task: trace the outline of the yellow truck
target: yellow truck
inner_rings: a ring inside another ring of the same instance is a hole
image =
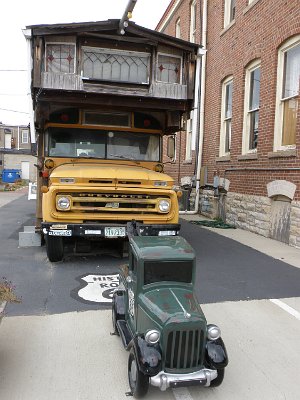
[[[63,260],[64,242],[69,236],[90,241],[102,239],[127,239],[127,222],[135,221],[142,235],[177,235],[180,230],[178,200],[181,192],[174,189],[174,180],[163,172],[164,168],[163,162],[164,146],[171,159],[175,156],[175,133],[182,129],[182,120],[188,116],[193,104],[196,56],[198,47],[194,44],[147,29],[128,21],[126,29],[120,30],[120,20],[109,20],[101,22],[30,26],[26,28],[25,35],[28,41],[31,64],[31,90],[33,118],[31,125],[31,136],[36,139],[38,177],[37,182],[37,215],[36,230],[41,232],[45,240],[48,259],[53,262]]]

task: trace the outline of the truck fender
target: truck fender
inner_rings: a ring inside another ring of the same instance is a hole
[[[138,364],[139,370],[144,374],[148,376],[154,376],[158,374],[161,370],[161,362],[162,358],[161,351],[159,344],[151,345],[147,343],[143,337],[139,336],[135,336],[131,342],[131,347],[133,347],[136,355],[136,359]]]
[[[208,340],[206,344],[205,355],[205,360],[208,366],[214,369],[222,369],[226,367],[228,363],[228,358],[227,353],[224,342],[220,337],[219,339],[212,341],[213,340]]]
[[[120,290],[116,290],[113,295],[112,304],[113,302],[112,306],[114,307],[116,314],[116,318],[117,320],[121,319],[125,319],[125,301],[124,292]]]

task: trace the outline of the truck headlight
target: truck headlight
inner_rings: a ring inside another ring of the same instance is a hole
[[[63,196],[59,197],[58,196],[56,202],[57,206],[57,209],[62,210],[68,210],[70,207],[71,203],[69,197]]]
[[[159,341],[160,337],[160,332],[157,330],[149,330],[145,335],[145,339],[147,343],[151,344],[155,344]]]
[[[160,200],[158,206],[160,211],[165,213],[169,211],[170,209],[170,202],[166,200]]]
[[[209,340],[215,340],[219,339],[221,335],[221,331],[219,327],[211,324],[207,326],[207,336]]]

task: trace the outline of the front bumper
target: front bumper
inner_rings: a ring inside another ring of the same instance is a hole
[[[42,222],[41,224],[42,234],[51,236],[72,237],[99,238],[127,238],[130,230],[128,228],[128,224],[93,224],[87,223],[83,224],[63,223],[55,224],[57,223]],[[138,234],[142,236],[175,236],[179,234],[180,228],[180,224],[158,224],[150,225],[138,224],[139,228]]]
[[[217,370],[207,369],[206,368],[192,373],[182,374],[178,374],[166,373],[162,371],[155,376],[150,378],[150,384],[159,388],[163,391],[170,387],[177,388],[175,387],[200,386],[210,386],[211,381],[218,376]]]

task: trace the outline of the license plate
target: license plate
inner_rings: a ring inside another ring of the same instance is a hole
[[[72,231],[70,230],[51,230],[47,233],[51,236],[72,236]]]
[[[125,227],[105,227],[105,237],[125,237],[126,231],[125,232]]]

